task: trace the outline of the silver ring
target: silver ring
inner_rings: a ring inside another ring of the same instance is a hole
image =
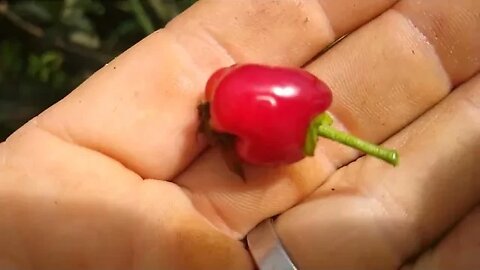
[[[273,226],[272,219],[268,218],[259,224],[247,234],[247,243],[251,253],[259,269],[260,270],[297,270],[297,269],[289,257],[275,231]]]

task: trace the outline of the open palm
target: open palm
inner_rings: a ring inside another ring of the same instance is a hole
[[[480,201],[480,168],[480,77],[475,75],[480,68],[480,2],[476,0],[440,1],[426,0],[341,0],[236,1],[202,0],[172,21],[167,27],[154,33],[103,68],[63,100],[32,120],[0,145],[0,269],[254,269],[254,264],[241,240],[260,220],[280,214],[274,225],[298,269],[396,269],[426,249],[463,218],[467,218],[430,253],[419,259],[416,265],[438,269],[473,269],[480,264],[468,244],[478,240],[479,211],[470,212]],[[397,148],[401,157],[400,166],[395,168],[336,143],[321,140],[314,157],[289,166],[277,168],[246,167],[246,182],[228,171],[217,149],[209,149],[196,135],[198,123],[196,108],[209,75],[218,68],[237,62],[251,62],[304,67],[330,85],[334,96],[331,112],[338,127],[368,140]],[[335,40],[349,35],[324,53],[325,48]],[[467,239],[460,246],[450,238]],[[454,248],[459,255],[450,261]]]

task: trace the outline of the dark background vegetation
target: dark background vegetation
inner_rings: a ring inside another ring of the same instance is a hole
[[[103,65],[156,29],[163,27],[169,20],[192,4],[195,0],[38,0],[0,0],[0,142],[20,126],[34,116],[62,98]]]

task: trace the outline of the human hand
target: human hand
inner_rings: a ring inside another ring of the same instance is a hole
[[[333,85],[335,103],[331,110],[350,131],[376,141],[388,139],[385,144],[400,151],[400,167],[393,168],[370,157],[364,157],[339,169],[355,156],[353,150],[325,141],[325,149],[319,148],[317,156],[326,153],[337,169],[324,184],[305,200],[276,219],[275,228],[287,251],[299,269],[480,269],[479,247],[480,235],[480,170],[478,163],[480,156],[480,44],[480,1],[457,1],[453,7],[449,1],[401,1],[396,6],[354,33],[328,53],[308,65],[308,69]]]
[[[216,68],[238,62],[254,62],[301,67],[335,39],[352,31],[385,10],[396,1],[276,1],[225,2],[203,0],[172,22],[166,29],[152,35],[102,69],[65,99],[30,122],[0,146],[0,231],[9,233],[0,235],[0,264],[26,269],[253,269],[250,256],[239,240],[259,221],[282,212],[307,196],[339,168],[358,157],[358,153],[333,143],[321,141],[315,157],[284,168],[246,168],[247,181],[243,182],[229,172],[216,149],[204,150],[206,145],[196,139],[197,116],[195,108],[201,98],[205,81]],[[456,15],[455,8],[425,2],[427,10],[452,23],[452,28],[435,29],[440,46],[443,58],[439,62],[434,52],[404,18],[391,11],[353,34],[325,55],[313,61],[306,67],[333,87],[334,101],[331,112],[351,132],[371,141],[379,142],[395,134],[446,96],[453,87],[465,81],[478,71],[477,40],[471,38],[478,28],[478,17],[461,17],[466,12],[478,12],[479,8],[475,1],[463,1],[455,6],[464,12]],[[314,215],[297,217],[308,204],[302,204],[279,218],[276,228],[299,267],[321,269],[323,261],[312,262],[309,257],[301,257],[294,237]],[[446,217],[431,235],[436,235],[466,212],[469,204],[474,205],[478,188],[471,179],[458,182],[444,180],[443,184],[456,184],[464,193],[461,199],[449,197],[443,202],[456,208],[445,212]],[[411,163],[424,160],[425,156],[411,158],[412,148],[430,149],[431,145],[418,145],[412,140],[400,141],[401,165],[391,173],[402,174],[419,172]],[[321,242],[308,242],[318,258],[326,258],[332,264],[344,259],[361,267],[373,262],[366,257],[354,258],[364,247],[346,252],[347,256],[335,256],[315,250]],[[342,234],[370,216],[352,208],[350,219],[344,219]],[[471,118],[456,124],[472,132],[462,147],[471,148],[478,132]],[[388,169],[382,162],[368,159],[354,164],[371,164],[370,175]],[[304,238],[318,240],[330,230],[304,230]],[[387,183],[413,185],[398,190],[407,191],[418,188],[413,181],[393,179]],[[401,263],[392,256],[383,257],[378,253],[380,266]],[[340,202],[314,208],[341,209],[343,195],[336,195]],[[457,91],[457,96],[478,97],[478,88],[468,91]],[[475,175],[479,170],[459,167],[451,172]],[[428,30],[431,23],[419,8],[419,15]],[[464,114],[474,114],[473,106],[462,106]],[[418,192],[406,201],[419,202]],[[461,166],[473,166],[467,157]],[[351,248],[345,243],[336,250]],[[314,196],[330,185],[331,179]],[[453,155],[446,152],[442,162]],[[456,154],[464,148],[451,148]],[[428,126],[417,133],[431,131]],[[356,182],[350,190],[357,190]]]

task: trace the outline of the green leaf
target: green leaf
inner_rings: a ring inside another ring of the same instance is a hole
[[[64,0],[64,4],[65,8],[72,9],[76,9],[82,11],[82,13],[92,13],[98,15],[103,15],[105,12],[105,8],[101,1],[89,0]]]
[[[100,47],[100,42],[101,42],[99,38],[96,34],[89,33],[81,31],[75,31],[69,35],[69,38],[70,42],[86,47],[94,49],[96,49]]]
[[[80,11],[75,9],[68,9],[63,12],[62,17],[62,21],[64,25],[80,30],[87,32],[92,32],[94,31],[94,27],[92,23],[88,18],[84,16],[83,12]]]
[[[43,54],[42,55],[41,57],[43,65],[53,70],[57,70],[62,66],[63,62],[63,56],[59,53],[55,51],[48,51]]]
[[[93,23],[88,16],[85,15],[88,13],[92,13],[97,15],[101,15],[105,13],[104,6],[100,2],[91,0],[64,0],[64,7],[62,13],[62,22],[66,25],[86,32],[93,33],[95,28]]]
[[[33,54],[29,55],[28,62],[27,72],[32,78],[36,78],[38,73],[39,73],[42,68],[43,65],[40,58],[36,55]]]
[[[40,55],[36,55],[32,54],[29,56],[28,69],[28,73],[31,77],[40,81],[43,83],[49,83],[54,73],[60,71],[63,63],[63,56],[59,53],[55,51],[47,51]]]
[[[179,12],[176,2],[167,1],[159,0],[148,0],[149,3],[152,8],[156,14],[158,18],[162,20],[163,22],[167,22],[177,15]]]
[[[44,1],[17,1],[12,3],[11,7],[10,7],[12,11],[16,13],[20,16],[29,18],[29,20],[33,20],[41,22],[50,22],[52,19],[52,15],[50,12],[43,4]]]
[[[154,26],[145,10],[142,5],[140,1],[141,0],[130,0],[131,9],[135,16],[139,24],[144,30],[147,35],[153,32],[154,30]]]
[[[41,68],[38,73],[38,77],[41,82],[46,83],[48,82],[50,77],[51,71],[49,68],[44,66],[44,67]]]

